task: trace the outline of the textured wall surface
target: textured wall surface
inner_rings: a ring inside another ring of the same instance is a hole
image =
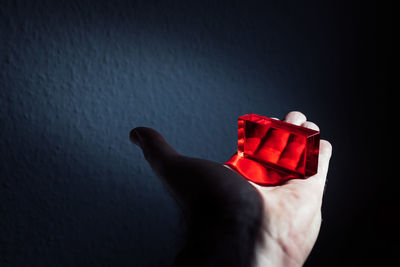
[[[355,137],[364,132],[368,119],[361,116],[365,105],[374,98],[362,86],[374,86],[374,59],[363,60],[364,54],[373,49],[373,18],[366,26],[364,20],[371,8],[360,9],[356,1],[274,1],[268,2],[199,1],[0,1],[0,146],[0,266],[164,266],[171,262],[177,250],[182,227],[179,210],[150,169],[137,148],[128,141],[129,130],[137,126],[155,127],[181,153],[223,162],[236,150],[236,117],[246,113],[256,113],[280,118],[292,110],[300,110],[321,126],[322,137],[333,142],[334,151],[323,213],[324,220],[320,238],[306,266],[325,266],[326,260],[341,262],[337,254],[356,249],[364,241],[362,231],[374,231],[373,214],[365,224],[363,219],[376,189],[369,184],[356,186],[360,181],[371,180],[374,172],[355,167],[366,160],[368,151],[361,143],[369,139],[364,134],[359,142],[353,142]],[[360,80],[361,69],[366,79]],[[373,251],[374,243],[366,246]]]

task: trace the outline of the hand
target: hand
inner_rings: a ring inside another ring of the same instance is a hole
[[[241,175],[222,164],[206,160],[182,156],[173,149],[158,132],[149,128],[139,127],[132,130],[130,136],[132,141],[143,149],[144,156],[171,194],[181,206],[188,224],[187,242],[174,263],[178,266],[301,266],[309,254],[317,238],[321,222],[321,204],[328,167],[332,149],[330,143],[321,139],[320,146],[318,173],[304,180],[296,179],[290,180],[283,185],[272,187],[265,187],[254,184],[244,179]],[[284,121],[318,130],[314,123],[306,121],[306,117],[301,112],[290,112]]]

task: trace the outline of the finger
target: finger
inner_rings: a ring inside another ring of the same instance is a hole
[[[282,152],[284,151],[287,145],[291,133],[282,130],[276,129],[271,129],[267,134],[264,139],[256,153],[257,156],[262,158],[267,161],[272,163],[276,163],[280,160]],[[284,121],[290,123],[297,125],[300,125],[306,121],[305,115],[300,112],[294,111],[287,114]],[[297,154],[301,155],[302,151],[304,150],[304,146],[298,141],[299,145],[295,142],[293,149],[290,151],[295,151],[297,156]],[[297,165],[298,159],[294,161],[290,160],[287,163],[285,159],[283,163],[292,169],[295,169]]]
[[[296,111],[292,111],[287,114],[284,120],[284,121],[292,124],[299,125],[303,124],[307,120],[305,115],[303,113]]]
[[[256,151],[260,144],[262,139],[263,139],[269,129],[269,127],[265,125],[251,122],[247,122],[245,125],[246,140],[245,153],[249,155],[253,155],[255,151]]]
[[[294,167],[296,163],[296,170],[300,172],[304,172],[305,165],[304,161],[303,164],[299,164],[299,163],[301,159],[304,155],[306,144],[307,141],[305,139],[298,136],[294,136],[294,145],[290,144],[288,144],[288,148],[289,146],[293,146],[296,148],[292,150],[297,152],[298,153],[294,155],[297,157],[288,157],[290,158],[289,162],[289,167]],[[307,121],[303,123],[302,122],[301,126],[307,128],[317,131],[319,131],[319,127],[314,123],[309,121]],[[283,165],[288,165],[284,161]]]
[[[282,181],[282,173],[278,172],[273,169],[267,168],[262,164],[256,161],[252,160],[248,158],[241,157],[235,154],[223,165],[233,170],[234,170],[247,179],[252,182],[263,185],[274,185]]]
[[[301,126],[307,128],[318,131],[320,131],[319,127],[314,123],[309,121],[305,121],[307,122],[302,123]]]
[[[294,170],[298,169],[299,170],[304,169],[304,164],[299,164],[302,166],[298,166],[301,159],[304,155],[306,144],[306,140],[303,136],[292,135],[289,139],[288,143],[286,147],[282,153],[278,163],[279,165],[289,169]],[[293,113],[288,114],[287,119],[296,123],[299,123],[305,119],[306,119],[304,115],[300,113],[296,112],[291,112]],[[302,123],[301,122],[300,126],[311,129],[319,131],[319,127],[315,123],[306,121]]]
[[[141,148],[146,159],[155,170],[158,171],[163,167],[166,158],[179,155],[166,141],[162,135],[153,129],[145,127],[138,127],[131,130],[130,135],[130,140]]]
[[[281,159],[282,153],[285,149],[289,141],[290,133],[280,130],[271,130],[267,136],[265,141],[260,149],[258,153],[260,156],[273,163],[276,163]],[[287,150],[290,155],[286,155],[282,162],[285,166],[291,169],[295,169],[300,158],[301,154],[304,150],[304,146],[302,141],[294,142],[293,146]],[[300,125],[306,121],[306,117],[303,113],[296,111],[292,111],[287,114],[284,120],[285,122],[297,125]],[[290,154],[292,150],[295,155]],[[294,160],[289,159],[293,158]]]
[[[329,163],[332,153],[332,145],[326,140],[320,140],[319,158],[318,163],[318,173],[324,174],[323,175],[323,181],[321,182],[325,183],[326,177],[326,175],[328,171]]]
[[[287,181],[287,185],[291,186],[295,186],[297,189],[302,188],[306,188],[311,197],[311,192],[314,192],[318,199],[322,199],[322,196],[324,191],[326,180],[329,164],[330,159],[332,154],[332,146],[328,141],[324,140],[320,140],[319,160],[318,163],[318,173],[306,179],[294,179]]]
[[[277,163],[283,150],[285,149],[290,133],[282,130],[270,128],[256,153],[255,153],[257,157],[261,158],[268,162]]]
[[[310,183],[316,184],[319,188],[322,193],[325,186],[327,174],[329,166],[329,162],[332,154],[332,146],[328,141],[324,140],[320,140],[319,156],[318,163],[318,173],[304,180],[305,182]]]
[[[184,208],[191,203],[195,203],[206,196],[215,200],[230,194],[229,188],[238,184],[241,186],[248,184],[238,173],[234,176],[231,171],[224,167],[219,163],[201,159],[187,157],[179,154],[168,144],[162,135],[153,129],[144,127],[139,127],[132,130],[130,134],[130,139],[142,149],[145,157],[154,171],[167,188],[169,192]]]
[[[305,137],[301,136],[292,135],[288,142],[288,143],[281,155],[280,160],[279,158],[278,165],[279,165],[286,168],[291,170],[295,170],[298,167],[300,159],[301,159],[304,153],[306,144],[306,140]]]

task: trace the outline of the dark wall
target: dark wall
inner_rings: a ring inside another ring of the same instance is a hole
[[[381,141],[375,138],[378,114],[369,110],[376,109],[375,5],[364,1],[326,1],[106,1],[1,1],[0,8],[0,227],[0,266],[161,266],[169,264],[177,251],[182,226],[179,211],[145,161],[138,148],[131,144],[128,138],[129,130],[137,126],[155,127],[180,153],[225,162],[236,149],[237,117],[248,112],[281,118],[289,111],[300,110],[320,126],[322,136],[333,144],[333,155],[323,207],[323,222],[320,236],[306,266],[354,266],[380,248],[377,217],[383,211],[376,197],[382,179],[377,177],[377,168],[373,163],[379,156],[374,151]]]

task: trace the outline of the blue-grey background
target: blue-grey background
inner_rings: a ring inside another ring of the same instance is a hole
[[[0,266],[165,266],[171,262],[178,250],[183,226],[178,208],[152,172],[137,147],[131,144],[128,138],[129,131],[136,126],[155,127],[182,154],[225,162],[236,149],[238,116],[249,113],[282,118],[290,110],[300,110],[320,126],[323,138],[332,142],[334,150],[323,207],[323,222],[320,236],[306,266],[357,266],[365,255],[380,248],[377,218],[383,211],[376,195],[381,180],[377,178],[373,161],[380,156],[375,151],[378,116],[369,110],[378,108],[375,93],[375,2],[354,1],[66,1],[0,1],[0,145]]]

